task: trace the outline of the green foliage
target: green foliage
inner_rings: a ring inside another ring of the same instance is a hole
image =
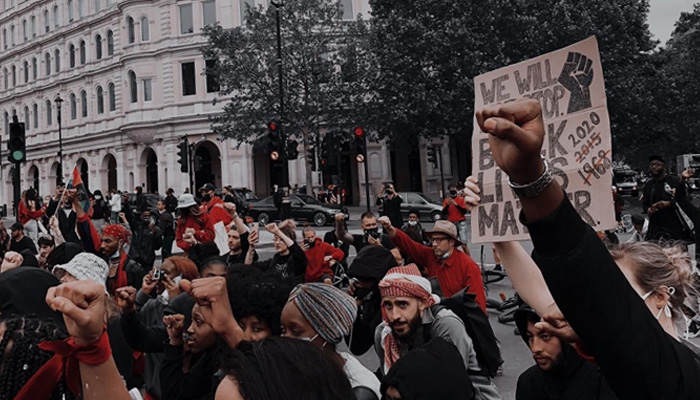
[[[342,9],[339,3],[325,0],[286,1],[281,10],[282,62],[284,90],[284,114],[282,120],[285,136],[303,138],[307,147],[324,126],[345,126],[355,124],[352,109],[357,109],[356,103],[362,98],[364,80],[359,74],[366,69],[353,64],[357,63],[361,66],[364,48],[361,42],[366,35],[366,23],[342,20]],[[220,95],[228,98],[223,113],[213,118],[213,130],[223,137],[235,139],[240,143],[254,142],[264,134],[267,121],[281,118],[280,105],[277,54],[276,8],[272,5],[267,9],[259,8],[248,9],[244,26],[224,30],[220,25],[204,29],[209,42],[202,50],[206,59],[218,60],[216,67],[208,72],[216,76],[221,86]]]

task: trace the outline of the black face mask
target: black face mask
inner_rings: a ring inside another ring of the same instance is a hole
[[[207,202],[211,200],[211,196],[207,194],[203,195],[202,196],[202,201]]]
[[[364,230],[365,236],[368,237],[370,236],[374,238],[375,239],[379,239],[379,238],[381,235],[378,228],[374,228],[372,229],[368,229]]]
[[[373,288],[357,288],[354,293],[354,297],[357,299],[362,300],[366,300],[366,297],[371,294],[374,290]]]
[[[457,193],[459,193],[455,190],[450,190],[450,194],[452,198],[453,198],[457,197]]]

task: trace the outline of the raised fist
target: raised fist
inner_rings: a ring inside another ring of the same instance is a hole
[[[580,53],[574,52],[569,52],[565,63],[557,81],[565,88],[571,92],[567,113],[570,114],[591,107],[591,100],[589,88],[592,82],[594,74],[592,67],[593,62],[586,56]]]
[[[104,286],[90,280],[84,280],[65,283],[48,289],[45,302],[53,309],[62,313],[68,331],[78,345],[86,345],[95,342],[104,333],[105,297]]]

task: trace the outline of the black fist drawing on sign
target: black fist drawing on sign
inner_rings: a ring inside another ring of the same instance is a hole
[[[593,62],[586,56],[580,53],[574,52],[569,52],[565,63],[559,76],[558,81],[562,86],[571,92],[567,112],[569,114],[591,107],[591,98],[589,88],[592,82],[594,74],[592,67]]]

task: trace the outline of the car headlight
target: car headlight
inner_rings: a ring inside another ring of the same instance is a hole
[[[636,185],[632,187],[632,190],[637,190],[637,186]]]

